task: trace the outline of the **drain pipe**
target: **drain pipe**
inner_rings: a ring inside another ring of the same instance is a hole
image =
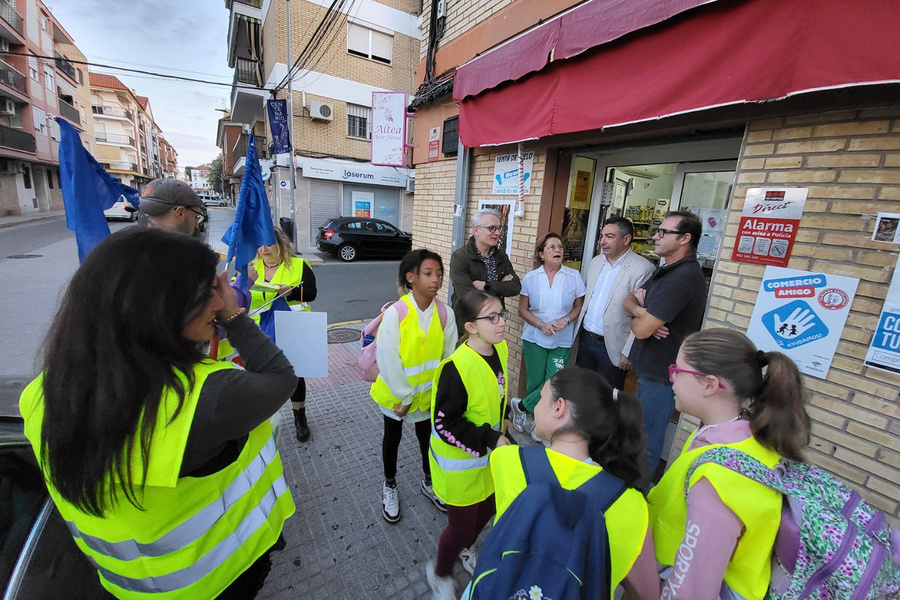
[[[471,161],[471,149],[465,147],[460,139],[458,145],[456,180],[454,204],[451,253],[464,246],[467,240],[465,223]],[[453,297],[453,285],[451,279],[448,289],[448,299]]]

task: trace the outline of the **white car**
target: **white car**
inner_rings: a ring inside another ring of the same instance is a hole
[[[218,196],[212,196],[208,194],[202,193],[198,195],[205,206],[217,206],[222,207],[227,206],[227,202],[225,198]]]
[[[137,217],[137,211],[131,203],[126,200],[124,196],[120,196],[118,201],[117,201],[109,208],[104,211],[104,214],[107,220],[126,220],[132,223]]]

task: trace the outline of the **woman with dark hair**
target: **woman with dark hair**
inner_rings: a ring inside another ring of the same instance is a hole
[[[784,458],[800,461],[810,438],[810,421],[804,406],[804,387],[797,366],[784,353],[759,351],[745,335],[731,329],[716,328],[696,332],[685,339],[669,371],[677,410],[700,419],[700,426],[688,439],[685,447],[658,484],[650,491],[651,521],[658,563],[672,568],[665,572],[663,597],[671,599],[712,600],[718,598],[763,599],[769,586],[773,548],[781,517],[782,497],[775,491],[713,462],[700,465],[686,482],[688,473],[698,455],[715,445],[735,448],[773,468]]]
[[[513,412],[513,426],[520,432],[525,432],[528,414],[532,414],[539,399],[543,385],[553,374],[565,367],[568,362],[575,331],[570,325],[580,312],[586,292],[585,284],[579,272],[562,264],[564,248],[561,237],[552,231],[541,237],[537,243],[535,257],[542,265],[523,277],[518,313],[525,323],[522,337],[523,343],[523,356],[526,374],[526,394],[524,398],[513,398],[510,402]],[[532,439],[540,441],[531,423],[530,430]]]
[[[24,391],[19,402],[26,432],[44,472],[49,492],[81,549],[97,567],[102,585],[116,597],[132,599],[166,594],[171,598],[254,598],[270,568],[269,551],[283,542],[281,527],[294,510],[269,419],[292,393],[297,383],[290,364],[238,305],[225,273],[216,275],[217,253],[191,237],[155,229],[128,229],[112,235],[94,249],[72,278],[47,337],[43,372]],[[219,323],[244,359],[246,371],[205,358],[203,349]]]

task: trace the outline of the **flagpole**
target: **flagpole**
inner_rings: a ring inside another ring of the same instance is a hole
[[[292,232],[291,238],[293,247],[296,252],[297,248],[296,233],[297,229],[296,222],[295,188],[294,139],[294,131],[292,83],[293,78],[291,64],[291,32],[290,9],[290,0],[286,0],[287,32],[287,38],[286,63],[288,67],[288,80],[287,84],[288,104],[288,116],[290,143],[289,163],[290,193],[290,209]]]

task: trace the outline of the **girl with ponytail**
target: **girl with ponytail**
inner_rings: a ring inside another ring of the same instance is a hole
[[[641,405],[635,397],[610,386],[604,378],[592,370],[573,367],[556,372],[544,385],[534,411],[535,434],[550,442],[545,452],[561,486],[566,489],[576,489],[602,470],[624,481],[626,489],[604,515],[607,529],[610,561],[608,577],[611,585],[610,598],[620,582],[630,589],[634,597],[644,600],[657,599],[659,595],[659,582],[649,528],[647,504],[640,490],[646,443],[643,431]],[[497,520],[501,519],[507,508],[526,487],[524,472],[517,446],[497,447],[490,455],[491,469],[495,484]]]
[[[698,455],[714,446],[730,446],[752,456],[772,468],[783,458],[800,461],[810,438],[810,422],[804,406],[805,394],[800,373],[792,360],[782,353],[759,351],[746,336],[734,330],[718,328],[698,332],[685,339],[674,362],[669,368],[677,409],[700,420],[700,426],[689,438],[680,456],[675,460],[658,485],[649,494],[651,524],[658,563],[669,568],[663,571],[663,598],[701,600],[741,598],[748,600],[761,600],[767,592],[771,573],[771,557],[781,517],[782,499],[777,492],[712,462],[697,467],[687,482],[687,474]]]

